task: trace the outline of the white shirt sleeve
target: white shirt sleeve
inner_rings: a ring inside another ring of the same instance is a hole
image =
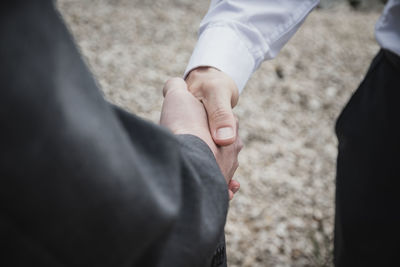
[[[274,58],[285,44],[291,38],[314,7],[318,4],[319,0],[212,0],[208,12],[201,22],[198,41],[185,72],[184,77],[194,68],[202,66],[212,66],[226,73],[232,77],[241,92],[252,74],[264,60]]]
[[[375,35],[378,42],[382,48],[389,50],[396,54],[400,56],[400,0],[389,0],[385,7],[382,15],[379,19],[376,25],[375,30]]]

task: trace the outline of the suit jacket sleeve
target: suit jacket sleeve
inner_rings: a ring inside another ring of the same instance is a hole
[[[90,73],[81,59],[72,39],[50,1],[6,1],[0,12],[0,31],[2,38],[0,45],[0,79],[2,87],[0,91],[0,244],[3,254],[0,258],[0,265],[9,266],[206,266],[210,265],[216,252],[221,251],[220,243],[227,212],[227,186],[209,149],[201,140],[193,136],[174,136],[157,126],[144,121],[104,101]]]

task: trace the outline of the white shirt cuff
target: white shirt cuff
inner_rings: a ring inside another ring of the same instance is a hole
[[[255,60],[245,45],[233,30],[227,27],[219,26],[212,26],[207,28],[202,32],[196,45],[188,65],[184,74],[185,79],[190,71],[198,67],[205,66],[213,67],[229,75],[235,82],[240,94],[255,69]]]

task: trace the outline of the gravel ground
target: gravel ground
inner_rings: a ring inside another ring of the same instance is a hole
[[[235,110],[240,119],[241,125],[240,133],[246,145],[240,156],[241,165],[236,175],[242,186],[240,192],[232,202],[226,228],[229,266],[331,266],[332,238],[334,210],[334,183],[337,139],[334,135],[335,118],[361,80],[378,48],[373,35],[374,24],[379,15],[379,11],[354,12],[341,5],[334,8],[314,11],[305,24],[276,59],[264,64],[251,79]],[[196,40],[197,27],[208,6],[208,1],[170,0],[149,1],[139,0],[95,0],[91,1],[61,0],[58,4],[86,59],[103,89],[107,99],[133,112],[154,122],[158,122],[162,101],[161,90],[165,81],[171,76],[181,76],[187,63]]]

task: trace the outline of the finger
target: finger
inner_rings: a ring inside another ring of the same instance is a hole
[[[234,196],[234,193],[230,190],[228,190],[229,196],[229,200],[232,200]]]
[[[236,124],[237,130],[239,129],[239,119],[235,114],[234,116]]]
[[[226,97],[217,98],[219,97],[214,97],[210,99],[203,99],[203,103],[207,112],[209,123],[210,129],[214,142],[219,145],[224,146],[232,144],[235,142],[237,130],[236,129],[236,121],[233,114],[231,106],[230,98]]]
[[[239,120],[237,116],[235,114],[234,116],[236,123],[236,141],[235,141],[237,152],[240,152],[241,151],[243,147],[243,143],[241,138],[239,134]]]
[[[238,153],[242,150],[243,146],[244,146],[242,140],[240,136],[238,136],[237,139],[237,149]]]
[[[166,97],[167,93],[168,93],[175,90],[186,90],[187,92],[187,86],[186,82],[183,79],[176,77],[168,80],[165,84],[163,90],[163,96]]]
[[[240,187],[240,183],[239,182],[235,180],[231,180],[228,186],[229,190],[231,190],[234,194],[239,191]]]

